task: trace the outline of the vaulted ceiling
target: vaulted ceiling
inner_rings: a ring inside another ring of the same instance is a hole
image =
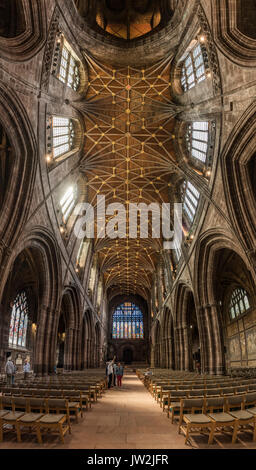
[[[176,109],[170,98],[170,58],[146,68],[135,68],[131,67],[117,68],[96,62],[93,58],[86,56],[89,72],[89,84],[86,99],[74,105],[85,115],[86,135],[84,154],[81,170],[84,174],[88,188],[88,201],[95,206],[99,195],[106,195],[106,205],[113,203],[123,203],[128,211],[129,203],[158,203],[169,202],[170,174],[178,168],[173,147]],[[123,239],[99,238],[95,240],[95,251],[99,254],[100,267],[104,275],[106,288],[126,294],[139,294],[145,297],[152,286],[152,275],[156,270],[158,254],[162,248],[162,238],[152,238],[152,231],[149,227],[149,238],[129,238],[128,221]]]

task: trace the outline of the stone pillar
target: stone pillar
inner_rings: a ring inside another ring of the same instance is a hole
[[[151,359],[150,364],[151,362],[151,367],[153,367],[154,369],[155,365],[155,346],[151,345]]]
[[[189,371],[191,367],[190,360],[191,351],[190,350],[189,338],[188,329],[187,325],[179,325],[181,326],[175,327],[175,368],[178,370],[184,370]]]
[[[224,349],[223,328],[221,316],[217,304],[212,305],[207,305],[199,309],[199,320],[201,351],[201,369],[202,373],[211,374],[225,374],[225,358]]]
[[[49,312],[49,308],[45,306],[42,306],[39,315],[39,319],[37,323],[36,341],[35,346],[34,368],[34,372],[38,375],[42,375],[46,372],[47,366],[45,360],[44,352],[45,348],[45,333],[47,336],[48,330],[46,332],[47,324],[47,319]]]

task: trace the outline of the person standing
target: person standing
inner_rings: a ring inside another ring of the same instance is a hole
[[[113,360],[108,362],[107,364],[107,368],[108,384],[108,389],[110,389],[112,385],[113,373],[113,365],[115,360],[115,356],[113,359]]]
[[[117,382],[117,367],[118,367],[116,363],[114,363],[113,366],[113,385],[116,386]]]
[[[122,387],[122,378],[124,373],[124,369],[122,365],[120,364],[122,363],[118,363],[116,371],[117,379],[117,385],[118,387]]]
[[[8,358],[5,366],[5,370],[7,378],[7,385],[12,385],[14,382],[14,376],[15,372],[14,365],[10,357],[10,355]]]
[[[23,366],[24,374],[24,379],[25,381],[28,380],[30,369],[30,363],[26,360],[25,359],[24,368]]]

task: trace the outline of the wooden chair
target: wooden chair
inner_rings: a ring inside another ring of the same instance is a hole
[[[3,423],[2,419],[10,412],[7,410],[0,410],[0,442],[4,441],[3,440]]]
[[[64,437],[67,432],[71,433],[71,429],[69,423],[67,423],[67,415],[63,414],[54,414],[50,413],[42,416],[35,424],[37,428],[37,434],[39,443],[41,444],[43,443],[41,430],[45,430],[46,429],[51,432],[53,431],[57,432],[60,436],[61,441],[64,445]]]
[[[205,398],[201,398],[197,399],[189,399],[181,400],[180,414],[179,425],[179,433],[183,432],[185,436],[185,443],[186,445],[191,434],[205,433],[205,430],[207,430],[208,436],[208,444],[212,443],[214,429],[214,425],[212,421],[209,417],[204,414],[205,402]],[[200,413],[195,413],[197,411]]]
[[[167,417],[169,418],[171,413],[171,421],[173,424],[175,416],[178,416],[179,419],[180,413],[181,399],[183,399],[187,398],[186,394],[182,393],[184,392],[179,392],[175,391],[168,394],[168,408]]]
[[[237,432],[238,430],[239,420],[230,414],[226,412],[226,397],[221,397],[219,398],[208,398],[206,401],[205,412],[211,419],[214,425],[213,429],[212,442],[214,438],[215,433],[224,429],[229,428],[233,428],[232,439],[232,443],[234,443],[236,439]]]
[[[240,429],[249,429],[253,434],[253,441],[256,441],[256,414],[250,413],[250,410],[244,410],[244,404],[245,396],[240,396],[236,395],[233,397],[229,397],[226,401],[226,411],[232,416],[238,420],[238,424],[236,427],[235,432],[233,436],[232,443],[236,443],[237,435]]]

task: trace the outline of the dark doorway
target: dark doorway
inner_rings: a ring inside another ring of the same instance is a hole
[[[133,351],[130,349],[125,349],[123,352],[123,362],[126,364],[131,364],[133,360]]]

